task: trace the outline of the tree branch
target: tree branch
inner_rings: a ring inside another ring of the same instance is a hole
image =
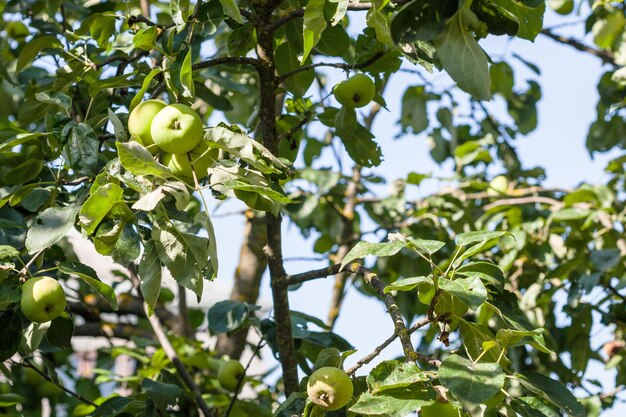
[[[268,260],[274,309],[274,317],[276,324],[276,342],[283,375],[286,397],[299,390],[299,382],[297,366],[297,356],[291,326],[291,319],[288,295],[287,276],[283,265],[281,228],[282,220],[281,216],[268,212],[266,216],[267,236],[267,244],[265,251]],[[257,34],[257,48],[260,98],[259,113],[261,139],[264,145],[272,154],[277,155],[279,143],[276,130],[276,86],[280,83],[276,82],[274,58],[274,46],[273,33],[269,31],[265,22],[269,22],[274,8],[278,3],[274,1],[264,4],[258,4],[255,10],[255,27]]]
[[[330,67],[335,68],[342,69],[346,71],[360,69],[365,68],[372,64],[379,59],[385,55],[385,51],[379,51],[379,52],[367,60],[361,63],[351,65],[343,63],[335,63],[321,62],[312,64],[307,66],[303,66],[291,71],[281,75],[278,79],[279,83],[292,76],[304,71],[308,71],[318,67]]]
[[[398,338],[398,333],[394,332],[391,336],[378,346],[369,354],[359,360],[350,368],[346,371],[349,375],[353,375],[356,371],[364,365],[370,363],[374,359],[388,346],[395,340]],[[417,322],[406,331],[411,334],[419,329],[424,327],[430,323],[429,317],[426,317]],[[431,364],[434,366],[440,366],[440,361],[425,356],[418,353],[418,360]]]
[[[566,37],[556,34],[549,29],[544,29],[540,32],[546,36],[557,42],[571,46],[576,49],[580,51],[588,53],[601,59],[605,63],[611,64],[615,66],[616,64],[614,55],[610,52],[596,49],[585,44],[575,39]]]
[[[194,394],[196,403],[205,417],[214,417],[214,415],[209,409],[207,404],[202,397],[201,392],[190,374],[183,364],[167,336],[157,315],[153,314],[147,318],[159,343],[168,357],[187,386]],[[131,264],[127,269],[132,282],[140,298],[143,300],[143,296],[140,287],[140,280],[137,274],[135,265]],[[144,300],[143,306],[146,316],[148,316],[148,307]]]
[[[218,57],[199,62],[192,65],[192,70],[197,70],[210,67],[224,64],[247,65],[252,66],[258,69],[260,64],[258,60],[254,58],[248,57],[243,57],[228,56],[224,57]]]

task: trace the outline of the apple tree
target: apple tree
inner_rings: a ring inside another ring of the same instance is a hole
[[[543,36],[603,62],[603,73],[597,74],[599,99],[586,144],[591,155],[624,147],[626,19],[622,3],[599,0],[377,0],[222,0],[118,1],[0,0],[0,323],[0,414],[6,416],[382,416],[595,416],[619,403],[626,380],[626,316],[624,215],[625,156],[610,161],[604,185],[581,184],[573,189],[544,187],[544,168],[523,165],[515,141],[536,130],[541,89],[541,62],[530,62],[514,51],[492,54],[486,46],[496,36],[530,44]],[[231,296],[202,310],[185,299],[189,289],[198,301],[231,272],[220,269],[214,208],[228,202],[239,208],[245,227]],[[380,301],[390,327],[370,353],[334,331],[349,288]],[[431,159],[454,172],[446,187],[432,191],[427,185],[438,177],[413,166],[405,177],[393,178],[381,168],[385,142],[406,140],[407,164],[418,142],[429,141]],[[322,279],[334,279],[327,318],[314,317],[290,308],[290,296]],[[318,256],[318,268],[288,272],[283,253],[285,224],[299,229],[302,241]],[[544,14],[579,15],[577,23],[589,36],[585,42],[544,27]],[[79,257],[86,244],[110,260],[110,278],[100,277],[92,260]],[[76,339],[87,337],[93,347],[89,373],[81,369]],[[271,313],[265,315],[256,303],[263,284],[271,289]],[[255,376],[248,366],[256,356],[279,371]],[[392,117],[397,132],[374,136],[375,124]],[[117,375],[112,363],[123,356],[132,364],[132,375]],[[393,360],[381,359],[389,346],[400,346],[402,354]],[[401,103],[386,101],[392,89],[401,89]],[[171,275],[178,293],[162,285]],[[607,371],[589,372],[599,364]]]

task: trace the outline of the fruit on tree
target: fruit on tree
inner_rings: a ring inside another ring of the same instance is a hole
[[[487,191],[489,195],[493,195],[506,194],[508,190],[509,186],[509,182],[507,178],[503,175],[498,175],[491,180],[489,184],[489,188]]]
[[[375,85],[372,79],[368,76],[362,73],[358,73],[346,80],[339,83],[334,87],[333,92],[336,100],[345,107],[352,108],[359,108],[364,106],[371,102],[375,94]]]
[[[20,308],[25,317],[33,322],[40,323],[51,321],[63,313],[66,303],[65,293],[61,285],[55,279],[45,276],[28,279],[23,285],[20,303]]]
[[[194,110],[188,106],[183,104],[173,104],[165,107],[158,112],[154,117],[151,124],[151,134],[155,144],[164,151],[173,154],[183,154],[189,152],[197,146],[203,140],[203,127],[202,120]]]
[[[223,388],[234,393],[238,389],[239,381],[245,373],[245,370],[242,364],[238,361],[233,359],[229,359],[221,364],[218,370],[218,381]]]
[[[458,410],[449,403],[435,402],[434,404],[420,408],[419,417],[458,417],[459,415]]]
[[[574,0],[549,0],[548,3],[550,8],[557,13],[562,15],[566,15],[572,12],[574,8]]]
[[[190,152],[181,154],[174,154],[166,153],[163,157],[163,164],[167,166],[172,172],[176,176],[191,182],[193,181],[193,172],[195,172],[197,178],[200,179],[207,176],[207,169],[218,159],[219,149],[210,147],[203,141]]]
[[[310,400],[318,406],[327,411],[332,411],[340,409],[346,405],[352,397],[353,393],[353,385],[351,379],[343,370],[332,367],[322,367],[311,374],[307,384],[307,393]]]
[[[158,148],[154,144],[151,132],[151,124],[156,114],[161,110],[167,106],[167,104],[160,100],[151,99],[142,102],[133,109],[128,118],[128,127],[129,133],[139,141],[154,154],[158,153]]]

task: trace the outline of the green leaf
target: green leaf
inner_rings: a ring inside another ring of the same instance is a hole
[[[116,88],[134,86],[138,84],[136,80],[131,79],[136,73],[134,72],[121,75],[103,79],[99,79],[94,81],[89,84],[88,92],[90,97],[96,97],[102,90],[110,88]]]
[[[428,98],[425,92],[424,86],[414,86],[407,88],[402,98],[402,110],[400,120],[403,129],[411,128],[411,132],[415,134],[419,133],[425,130],[428,126],[427,102]]]
[[[19,349],[20,351],[28,354],[32,353],[38,349],[46,334],[52,322],[40,323],[35,323],[33,322],[23,331]]]
[[[146,51],[150,51],[155,48],[155,44],[157,39],[157,26],[150,26],[140,30],[134,35],[133,40],[133,44],[135,48],[141,49]]]
[[[474,231],[457,235],[455,240],[458,246],[466,246],[472,243],[482,243],[504,236],[508,232],[500,231]]]
[[[91,126],[84,123],[78,123],[72,125],[68,133],[64,138],[63,156],[69,165],[75,172],[86,175],[94,175],[98,170],[99,142],[97,137]]]
[[[129,140],[128,134],[124,126],[118,115],[111,110],[112,109],[107,109],[109,118],[109,120],[113,126],[116,139],[120,142],[125,142]]]
[[[74,227],[76,220],[76,216],[79,212],[81,208],[80,206],[71,205],[63,207],[51,207],[46,209],[38,215],[32,226],[28,230],[26,240],[26,247],[31,255],[41,250],[45,249],[53,245],[63,238]]]
[[[192,49],[189,49],[182,63],[180,71],[180,82],[183,88],[182,95],[184,97],[191,98],[195,98],[195,87],[193,78],[192,59]]]
[[[459,268],[456,273],[468,277],[478,277],[486,284],[491,285],[501,292],[504,290],[504,276],[502,270],[496,265],[492,263],[484,261],[479,261],[477,262],[471,262]]]
[[[225,14],[229,17],[235,21],[240,24],[244,24],[244,21],[239,9],[235,0],[220,0],[223,10],[224,14]]]
[[[283,174],[289,172],[291,166],[275,156],[257,141],[244,134],[235,132],[222,126],[206,129],[205,138],[210,147],[217,147],[241,159],[255,168],[264,174]]]
[[[46,336],[49,342],[53,345],[63,349],[67,349],[71,348],[71,340],[74,330],[74,324],[68,313],[64,312],[62,315],[52,320]]]
[[[151,83],[155,76],[161,73],[163,71],[160,69],[153,69],[144,79],[142,85],[140,89],[136,94],[131,101],[129,108],[130,113],[142,100],[143,102],[143,97],[150,86]]]
[[[564,208],[552,213],[550,217],[553,221],[572,221],[584,219],[589,216],[592,212],[592,210],[583,208],[573,207]]]
[[[344,107],[337,113],[335,122],[336,128],[336,133],[341,139],[350,157],[358,164],[365,167],[372,167],[380,165],[382,161],[382,152],[379,145],[375,142],[373,134],[366,128],[357,122],[355,109]]]
[[[543,17],[545,10],[545,3],[541,2],[539,6],[532,7],[518,1],[512,0],[492,0],[490,3],[505,16],[514,21],[518,24],[517,36],[521,38],[533,41],[536,37],[543,27]]]
[[[159,409],[165,410],[168,405],[176,405],[178,398],[182,395],[182,390],[179,386],[172,384],[159,382],[145,377],[141,382],[141,386],[142,392],[146,393],[148,397],[156,404]]]
[[[202,294],[204,270],[207,265],[209,256],[208,247],[208,239],[206,238],[180,232],[175,227],[170,224],[164,224],[152,229],[152,239],[154,240],[157,253],[161,261],[168,269],[177,282],[185,287],[194,291],[199,299]]]
[[[502,348],[497,343],[494,336],[488,327],[461,319],[459,325],[461,337],[462,337],[464,346],[467,350],[469,356],[473,358],[477,358],[482,354],[481,362],[498,362],[502,366],[506,367],[509,361],[502,352]],[[485,343],[490,343],[492,342],[496,343],[496,345],[483,354]]]
[[[384,293],[388,293],[392,291],[410,291],[417,287],[420,283],[433,283],[433,280],[431,276],[420,276],[418,277],[411,277],[397,280],[392,283],[388,285],[384,288]]]
[[[29,132],[23,132],[25,133],[20,133],[14,136],[0,144],[0,153],[3,153],[9,151],[15,147],[22,144],[29,142],[33,140],[47,135],[47,133]]]
[[[514,399],[511,403],[512,408],[522,417],[560,417],[560,414],[547,405],[537,397],[521,397],[518,399]]]
[[[118,185],[114,183],[108,183],[97,188],[85,202],[82,207],[79,214],[79,222],[88,235],[93,234],[100,223],[115,206],[119,203],[123,203],[123,189]]]
[[[162,269],[154,241],[150,239],[144,243],[144,252],[139,265],[138,272],[141,279],[140,287],[145,301],[148,307],[148,316],[152,315],[160,294],[162,279]]]
[[[534,330],[523,330],[503,329],[499,329],[496,335],[496,339],[504,349],[505,349],[526,344],[530,344],[538,350],[545,353],[554,353],[546,347],[543,334],[546,331],[542,328]]]
[[[105,49],[109,46],[109,40],[116,30],[116,20],[122,16],[118,16],[113,12],[106,12],[102,13],[94,13],[89,15],[82,23],[80,27],[76,32],[76,34],[86,36],[89,32],[91,39],[95,40],[100,48]]]
[[[486,305],[492,307],[509,326],[519,330],[533,330],[536,328],[529,321],[526,314],[519,308],[517,296],[513,293],[505,290],[503,293],[489,300]]]
[[[576,417],[586,417],[587,413],[584,407],[568,389],[559,382],[541,374],[532,372],[526,372],[522,373],[515,373],[514,375],[527,389],[544,398],[561,409],[566,412],[571,416]]]
[[[9,407],[14,405],[23,403],[27,401],[27,399],[17,394],[11,393],[3,393],[5,394],[0,394],[0,407]]]
[[[176,28],[176,32],[179,33],[185,28],[187,20],[189,16],[189,8],[190,0],[169,0],[171,14]]]
[[[151,175],[160,178],[166,179],[171,177],[172,175],[169,169],[157,162],[149,151],[139,143],[131,141],[124,143],[118,141],[116,144],[121,165],[130,172],[135,175]]]
[[[327,25],[324,15],[324,10],[325,0],[308,0],[304,13],[303,34],[303,46],[304,48],[302,57],[300,61],[304,63],[308,57],[313,47],[317,44],[321,37],[322,32],[324,31]]]
[[[52,105],[57,106],[64,110],[66,115],[70,116],[69,112],[72,104],[72,99],[67,95],[57,91],[51,90],[46,91],[35,94],[35,98],[40,102]]]
[[[58,266],[60,272],[70,275],[76,275],[101,295],[114,311],[118,311],[118,305],[116,295],[113,289],[108,284],[104,283],[99,279],[95,270],[88,266],[78,262],[68,262],[60,262]]]
[[[460,299],[466,306],[475,311],[487,300],[487,291],[481,280],[477,277],[469,278],[459,278],[452,280],[441,277],[438,281],[439,288]]]
[[[439,380],[454,396],[458,400],[465,403],[478,405],[485,402],[493,397],[503,387],[505,379],[505,375],[500,366],[496,363],[482,363],[474,364],[469,360],[453,353],[443,361],[439,369]]]
[[[469,28],[478,19],[468,8],[462,7],[447,23],[444,31],[434,39],[438,56],[444,68],[459,87],[479,100],[489,100],[491,96],[487,55],[481,48]]]
[[[453,14],[458,6],[458,2],[454,0],[413,0],[404,5],[393,18],[390,28],[393,41],[399,44],[409,44],[419,40],[424,41],[432,41],[445,28],[445,19]]]
[[[380,363],[373,369],[367,377],[367,382],[373,395],[377,395],[387,390],[407,387],[415,383],[427,381],[428,378],[415,363],[410,363],[393,360],[389,360]]]
[[[428,240],[419,238],[409,237],[407,239],[410,243],[409,247],[414,246],[419,250],[424,251],[430,255],[435,253],[445,246],[445,243],[440,241],[434,240]]]
[[[355,404],[349,407],[349,411],[356,414],[378,416],[383,415],[387,417],[404,417],[414,412],[421,407],[429,405],[434,403],[436,398],[435,392],[429,385],[421,383],[417,383],[407,387],[385,391],[379,395],[374,395],[367,392],[362,393]]]
[[[208,311],[208,327],[213,334],[229,333],[238,329],[248,322],[249,318],[254,316],[254,312],[260,309],[260,307],[243,302],[229,300],[226,300],[215,303]]]
[[[166,183],[158,187],[154,190],[146,194],[133,204],[132,208],[136,210],[150,211],[154,210],[157,206],[168,194],[173,196],[176,202],[175,206],[179,210],[184,210],[188,205],[191,197],[186,185],[181,182],[176,181]]]
[[[61,43],[55,36],[43,36],[37,37],[25,44],[18,58],[15,70],[16,74],[20,72],[35,59],[38,54],[44,49],[52,49],[63,48]]]
[[[388,257],[396,254],[407,245],[406,243],[401,241],[396,241],[380,243],[373,243],[364,241],[360,241],[348,252],[342,261],[341,267],[343,268],[351,262],[357,259],[363,258],[368,255],[379,257]]]
[[[19,256],[19,251],[15,248],[13,246],[7,245],[0,245],[0,261],[4,261],[13,259]]]
[[[8,310],[6,311],[0,312],[0,323],[3,323],[0,327],[0,364],[13,356],[19,349],[22,336],[22,321],[20,315],[14,310]]]
[[[0,311],[4,311],[8,309],[13,305],[19,303],[21,298],[21,286],[17,280],[10,280],[6,279],[1,281],[0,290]]]
[[[212,268],[212,275],[208,275],[208,279],[213,279],[217,276],[219,264],[218,260],[217,245],[217,240],[214,227],[209,215],[205,211],[204,213],[200,212],[194,220],[198,223],[202,224],[204,229],[207,233],[209,241],[209,245],[208,249],[209,253],[209,260]]]

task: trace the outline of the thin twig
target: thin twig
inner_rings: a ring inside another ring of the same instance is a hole
[[[260,350],[264,345],[264,340],[262,337],[256,346],[256,347],[253,353],[244,369],[244,372],[239,376],[236,387],[224,417],[229,417],[229,416],[236,401],[241,387],[245,378],[245,376],[251,364],[254,359],[258,354]]]
[[[42,371],[36,366],[27,358],[24,358],[22,365],[32,369],[41,376],[48,381],[54,384],[68,394],[74,397],[80,401],[92,406],[97,407],[97,404],[85,398],[76,392],[73,391],[51,378],[48,374]]]
[[[572,38],[568,38],[557,34],[548,29],[544,29],[540,32],[544,35],[560,43],[568,45],[580,51],[588,53],[601,59],[605,63],[616,65],[615,58],[611,52],[607,51],[599,50],[584,44],[580,41]]]
[[[148,312],[148,307],[144,300],[143,305],[145,313],[157,339],[166,354],[189,389],[193,392],[196,403],[205,417],[215,417],[202,397],[201,392],[190,374],[182,362],[168,338],[158,316],[154,314],[150,316]],[[140,279],[136,271],[136,266],[131,264],[127,269],[132,282],[141,299],[143,300],[143,295],[140,288]]]
[[[385,51],[380,51],[367,60],[363,62],[356,64],[335,63],[323,62],[315,63],[307,66],[303,66],[296,69],[288,72],[278,77],[278,81],[281,82],[290,77],[304,71],[308,71],[318,67],[329,67],[341,69],[347,71],[365,68],[372,64],[385,55]]]
[[[45,252],[45,249],[41,249],[32,256],[32,257],[24,266],[20,271],[18,275],[21,281],[22,280],[29,274],[29,270],[30,268],[39,257],[40,256]]]

